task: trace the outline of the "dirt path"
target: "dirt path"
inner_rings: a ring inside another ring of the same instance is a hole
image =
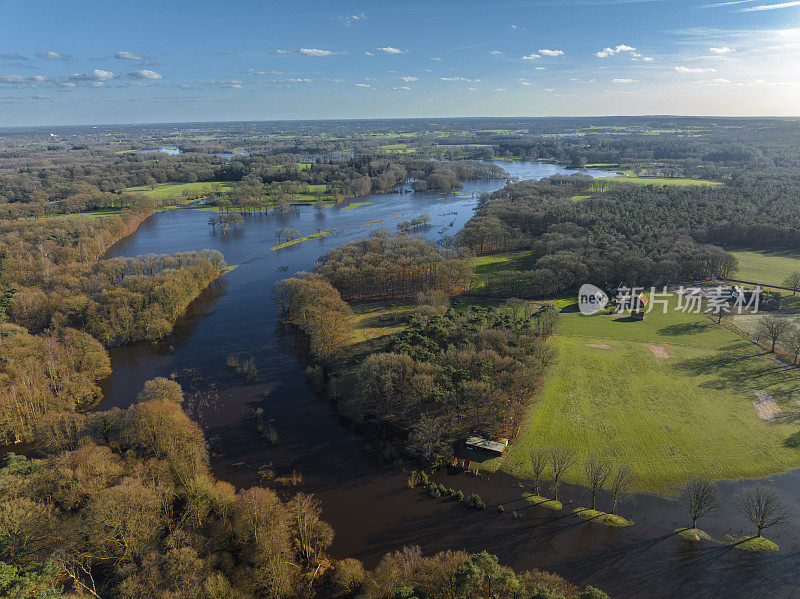
[[[753,391],[758,398],[758,401],[752,401],[759,418],[763,420],[774,421],[778,415],[782,414],[782,410],[768,392],[762,390],[758,391]]]
[[[662,359],[669,359],[670,356],[665,348],[661,346],[648,345],[648,347],[655,357]]]

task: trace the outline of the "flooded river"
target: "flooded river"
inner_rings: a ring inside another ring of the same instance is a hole
[[[211,212],[195,209],[164,211],[146,220],[135,234],[115,245],[106,257],[211,249],[222,251],[228,264],[239,266],[201,296],[177,325],[173,336],[157,347],[136,346],[111,350],[113,376],[106,382],[104,408],[130,406],[146,379],[192,369],[202,374],[195,386],[211,389],[194,409],[214,449],[213,467],[217,476],[241,486],[261,484],[265,468],[279,475],[302,472],[302,490],[316,494],[323,501],[324,517],[337,531],[331,553],[337,557],[354,556],[373,566],[385,552],[406,545],[419,545],[427,552],[448,548],[493,552],[514,568],[541,568],[555,571],[577,584],[595,584],[617,597],[795,597],[800,547],[794,529],[770,535],[783,549],[776,555],[753,555],[720,545],[690,548],[670,533],[686,523],[679,503],[643,494],[623,509],[637,524],[624,530],[584,524],[572,516],[529,507],[520,500],[520,481],[499,474],[487,481],[461,475],[441,475],[447,486],[481,494],[489,508],[480,514],[448,500],[435,500],[407,488],[405,477],[336,417],[327,403],[317,400],[307,384],[293,333],[280,327],[269,293],[275,282],[298,271],[308,271],[326,250],[426,212],[432,217],[429,225],[415,234],[434,239],[457,233],[471,217],[479,195],[503,187],[505,180],[467,182],[462,190],[453,194],[401,193],[375,195],[353,201],[371,203],[348,210],[346,205],[318,210],[306,205],[294,213],[246,216],[239,230],[224,235],[206,225]],[[536,179],[570,171],[549,163],[498,162],[513,178]],[[245,385],[226,368],[226,356],[254,357],[261,382]],[[740,519],[729,505],[702,526],[716,537],[738,532]],[[272,252],[276,228],[292,227],[305,236],[320,229],[333,233]],[[280,440],[272,446],[258,434],[252,411],[260,407],[275,422]],[[800,476],[795,472],[772,478],[771,483],[793,501]],[[565,488],[565,507],[585,503],[581,488]],[[722,496],[729,500],[735,487],[745,483],[721,483]],[[498,515],[496,505],[503,504],[505,512]]]

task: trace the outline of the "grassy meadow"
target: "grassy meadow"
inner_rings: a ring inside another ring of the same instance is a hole
[[[662,493],[698,474],[717,480],[764,476],[800,466],[800,451],[785,443],[797,433],[800,410],[795,402],[800,399],[800,378],[793,369],[787,369],[766,358],[756,346],[702,315],[677,312],[670,307],[666,315],[654,310],[644,322],[630,321],[615,315],[583,316],[574,311],[563,311],[559,335],[552,341],[560,354],[529,414],[527,425],[503,458],[484,465],[527,477],[531,450],[536,447],[571,446],[578,454],[578,464],[565,476],[568,482],[583,483],[580,465],[589,454],[606,452],[614,462],[628,464],[639,477],[639,489]],[[776,423],[758,419],[753,403],[755,390],[767,390],[784,411],[785,420]]]
[[[657,177],[641,176],[628,176],[624,177],[597,177],[598,181],[618,183],[625,183],[643,185],[668,186],[719,186],[724,184],[722,182],[709,180],[686,178]]]
[[[144,195],[158,200],[173,199],[182,199],[185,191],[195,194],[201,195],[210,192],[215,184],[219,184],[223,191],[230,191],[236,182],[196,182],[194,183],[170,183],[158,184],[152,188],[149,186],[144,186],[127,188],[126,192]]]
[[[781,286],[787,277],[794,272],[800,272],[800,253],[792,252],[756,251],[730,251],[739,260],[739,268],[734,278],[736,278],[766,285],[776,285]]]

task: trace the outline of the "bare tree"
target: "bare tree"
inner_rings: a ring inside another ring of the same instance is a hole
[[[548,452],[543,448],[535,448],[530,452],[531,464],[531,468],[534,478],[534,484],[535,492],[538,496],[540,493],[541,481],[542,475],[547,465],[549,458]]]
[[[792,295],[795,295],[798,290],[800,290],[800,272],[792,272],[783,283],[783,286],[787,288],[792,290]]]
[[[558,447],[550,449],[550,462],[554,473],[553,490],[556,500],[558,497],[558,490],[560,482],[563,475],[574,463],[576,459],[575,452],[571,448],[565,447]]]
[[[612,509],[612,513],[616,513],[618,506],[629,497],[636,481],[636,476],[633,471],[629,466],[623,464],[618,467],[615,475],[611,483]]]
[[[785,345],[791,353],[793,357],[793,364],[797,364],[800,357],[800,327],[793,325],[789,330],[786,335]]]
[[[765,338],[771,340],[771,347],[770,351],[774,353],[777,341],[781,339],[789,330],[791,323],[788,319],[771,316],[764,316],[759,320],[756,331],[757,338],[760,340]]]
[[[755,487],[744,490],[736,499],[736,504],[738,508],[753,525],[757,527],[757,537],[761,536],[763,530],[776,526],[781,526],[788,523],[791,515],[781,496],[771,489],[763,487]]]
[[[711,481],[702,477],[698,477],[689,481],[682,491],[682,498],[691,521],[691,528],[696,528],[696,523],[698,519],[707,515],[715,511],[719,505],[717,489]]]
[[[610,461],[606,457],[598,455],[592,455],[584,462],[584,473],[586,477],[592,501],[591,505],[592,509],[596,509],[596,498],[601,488],[603,487],[613,471],[613,467]]]

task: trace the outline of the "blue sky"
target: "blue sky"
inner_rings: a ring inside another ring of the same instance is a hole
[[[800,115],[800,1],[776,0],[573,0],[338,2],[309,1],[102,1],[0,0],[0,126],[156,122],[335,118],[651,114],[723,115]]]

